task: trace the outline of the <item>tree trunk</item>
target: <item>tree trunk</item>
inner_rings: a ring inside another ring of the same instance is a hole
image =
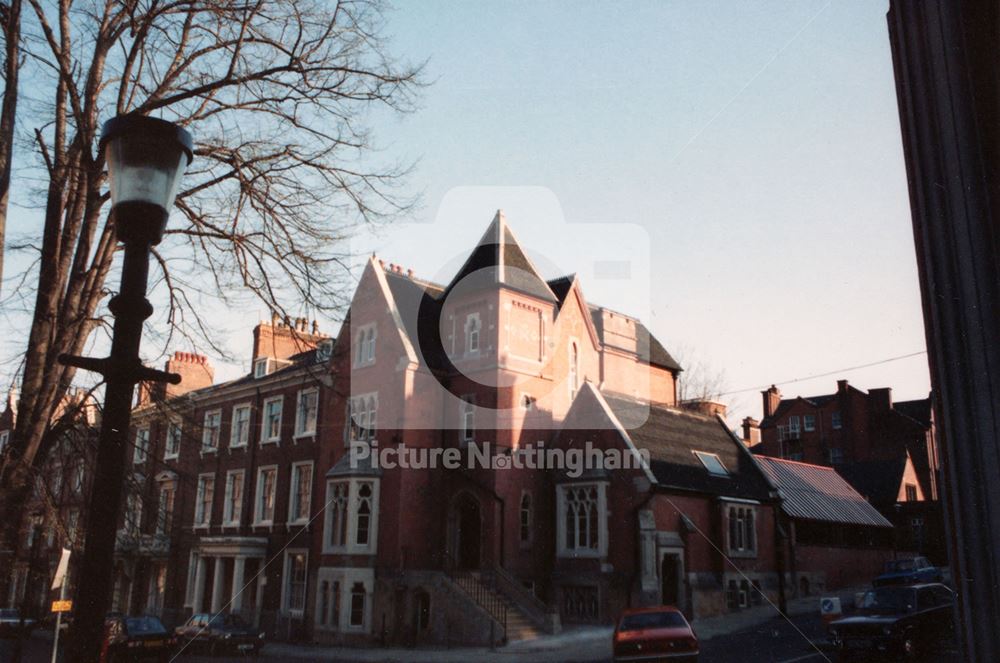
[[[16,111],[18,96],[18,85],[21,0],[11,0],[4,25],[5,53],[4,76],[5,87],[0,114],[0,289],[2,289],[7,211],[8,207]]]

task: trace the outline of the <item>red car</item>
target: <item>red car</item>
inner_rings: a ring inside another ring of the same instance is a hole
[[[666,606],[626,610],[617,623],[613,638],[614,662],[649,661],[668,661],[672,663],[688,662],[696,663],[699,655],[699,643],[696,635],[684,616],[677,608]]]

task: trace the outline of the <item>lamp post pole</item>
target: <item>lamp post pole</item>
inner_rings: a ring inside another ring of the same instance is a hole
[[[110,607],[118,524],[128,453],[128,438],[134,389],[139,381],[180,382],[180,376],[146,368],[140,363],[139,352],[143,323],[152,313],[152,306],[146,298],[150,251],[161,239],[181,174],[192,156],[190,134],[166,121],[144,117],[120,116],[104,124],[100,148],[106,151],[112,200],[112,214],[118,239],[123,245],[124,259],[119,293],[108,303],[114,319],[110,356],[100,359],[61,355],[60,362],[100,373],[105,376],[105,399],[88,511],[88,522],[76,596],[70,659],[73,663],[93,663],[99,660],[105,617]]]

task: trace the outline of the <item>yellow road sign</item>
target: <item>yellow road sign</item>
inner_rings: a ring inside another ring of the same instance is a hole
[[[72,600],[57,600],[52,602],[52,612],[56,613],[63,612],[68,612],[72,610]]]

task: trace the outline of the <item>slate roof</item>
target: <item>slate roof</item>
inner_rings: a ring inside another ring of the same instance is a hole
[[[470,256],[446,289],[450,291],[460,284],[464,288],[482,288],[502,285],[525,293],[543,300],[554,302],[558,300],[548,285],[540,276],[517,241],[506,222],[502,210],[498,212]]]
[[[444,290],[440,285],[392,272],[386,272],[386,281],[395,303],[406,333],[418,356],[432,367],[437,367],[445,356],[437,326],[439,322],[440,297]]]
[[[928,428],[931,426],[931,399],[929,398],[907,401],[894,402],[893,409],[914,420]]]
[[[637,356],[644,362],[673,371],[680,371],[684,370],[659,341],[642,322],[635,320],[637,337]],[[589,305],[592,320],[602,345],[614,346],[606,340],[601,310],[609,310],[599,306]]]
[[[892,527],[891,523],[885,518],[841,476],[833,468],[769,457],[759,456],[755,459],[771,483],[781,494],[783,511],[791,518],[819,522],[877,527]]]
[[[605,394],[604,398],[639,450],[646,449],[650,454],[652,472],[659,483],[664,486],[723,496],[760,500],[768,500],[771,489],[748,453],[719,419],[659,406],[651,406],[632,400]],[[693,451],[717,454],[730,474],[726,477],[711,475]]]
[[[561,307],[569,291],[575,277],[575,273],[547,281],[547,285],[556,297],[557,303]]]
[[[842,464],[836,468],[837,472],[863,496],[873,504],[879,506],[890,505],[896,502],[906,466],[907,457],[904,455],[896,459],[863,461]]]

